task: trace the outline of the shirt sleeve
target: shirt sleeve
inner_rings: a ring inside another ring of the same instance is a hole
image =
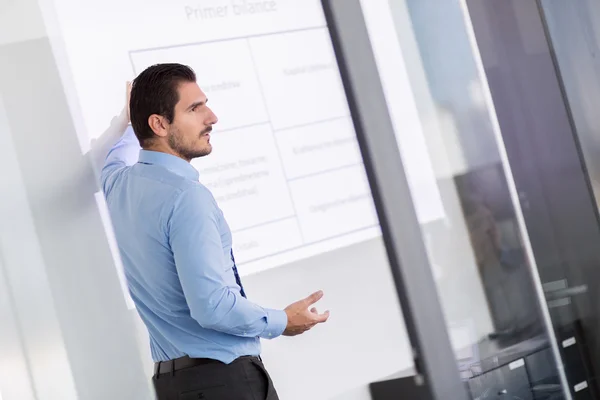
[[[288,322],[286,312],[279,310],[265,309],[243,297],[237,287],[233,288],[228,285],[225,273],[233,273],[225,269],[226,256],[225,258],[219,230],[219,211],[209,191],[201,186],[194,186],[183,192],[176,201],[169,223],[169,240],[174,255],[176,267],[187,302],[192,316],[202,327],[241,337],[259,337],[270,339],[280,336],[284,331]]]
[[[134,164],[138,161],[141,147],[132,127],[128,126],[120,140],[111,148],[106,157],[101,173],[101,183],[103,191],[108,195],[112,187],[119,172],[125,168]]]

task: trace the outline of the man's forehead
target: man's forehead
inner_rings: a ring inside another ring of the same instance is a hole
[[[206,96],[199,86],[196,82],[185,82],[179,85],[179,92],[180,102],[206,102]]]

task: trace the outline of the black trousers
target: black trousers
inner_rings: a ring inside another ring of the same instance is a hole
[[[217,361],[189,368],[183,369],[170,373],[162,373],[153,377],[153,382],[158,400],[279,400],[272,381],[261,360],[256,357],[242,357],[229,364],[225,364]]]

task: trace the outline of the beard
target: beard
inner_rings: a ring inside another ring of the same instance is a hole
[[[202,146],[193,146],[178,129],[174,128],[169,132],[168,139],[168,143],[171,149],[182,158],[190,161],[196,158],[203,157],[210,154],[212,150],[211,144],[207,143]],[[200,133],[199,138],[212,131],[212,127],[208,127]]]

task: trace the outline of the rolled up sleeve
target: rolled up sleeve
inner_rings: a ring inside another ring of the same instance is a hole
[[[139,142],[131,126],[129,126],[120,140],[110,149],[101,172],[101,185],[104,192],[108,195],[110,192],[114,183],[115,179],[119,172],[125,168],[134,164],[138,161],[140,149],[141,149]]]

